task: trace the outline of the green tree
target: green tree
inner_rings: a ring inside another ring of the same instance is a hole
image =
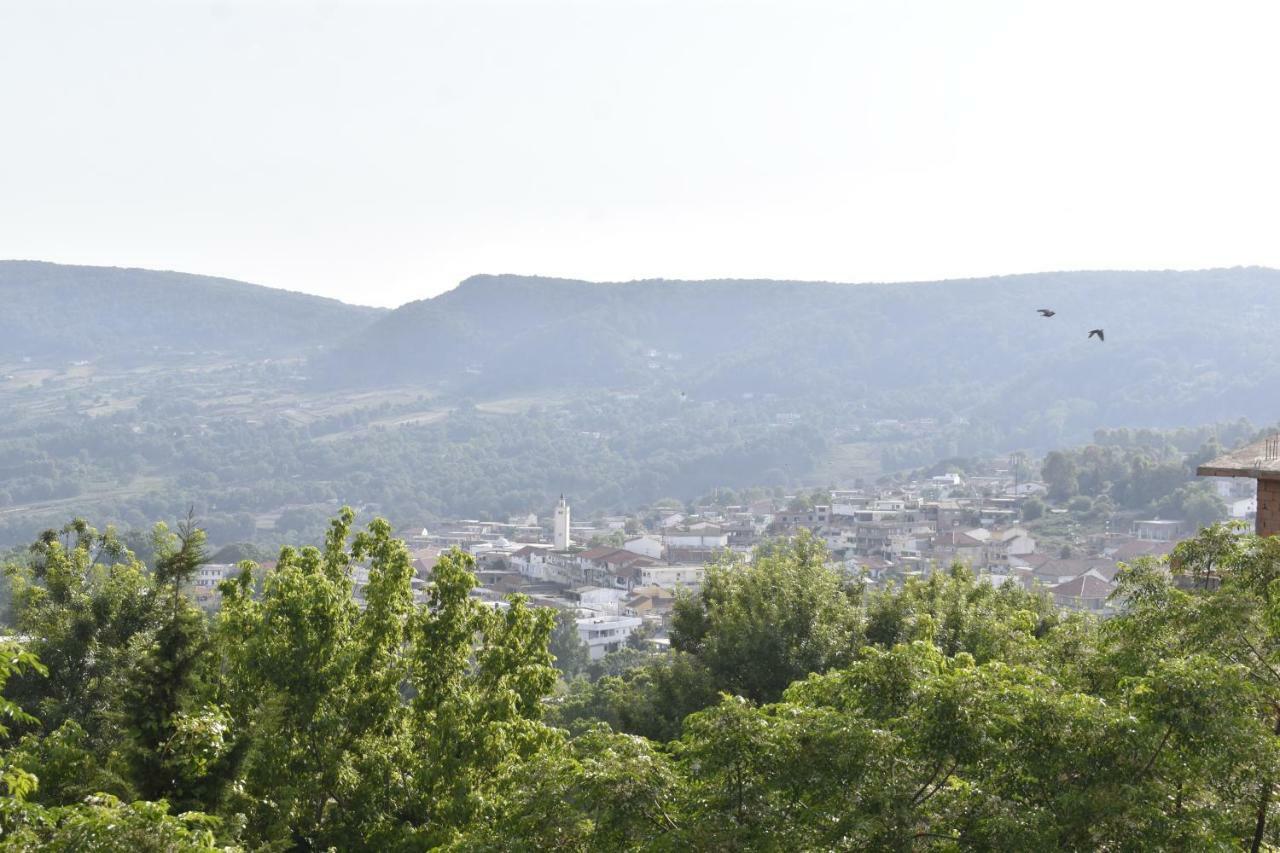
[[[1041,475],[1048,487],[1048,497],[1052,500],[1060,502],[1067,500],[1078,492],[1077,469],[1075,461],[1070,455],[1061,451],[1053,451],[1047,454],[1042,465]]]
[[[606,726],[596,725],[565,745],[556,742],[517,766],[504,778],[502,787],[507,793],[458,846],[466,850],[557,850],[582,851],[662,849],[679,829],[677,808],[680,801],[682,779],[667,757],[644,739],[611,733]]]
[[[1203,699],[1196,713],[1161,711],[1173,745],[1200,749],[1190,757],[1174,752],[1171,760],[1182,762],[1178,803],[1210,802],[1237,837],[1255,851],[1278,841],[1272,814],[1274,787],[1280,774],[1280,626],[1275,602],[1280,598],[1280,539],[1233,534],[1231,528],[1215,525],[1175,548],[1174,562],[1179,572],[1194,582],[1184,589],[1150,563],[1139,563],[1120,576],[1117,594],[1126,605],[1123,614],[1104,625],[1105,653],[1095,663],[1093,679],[1106,690],[1152,677],[1192,679],[1180,689],[1184,706]],[[1238,682],[1230,691],[1215,687],[1226,679]],[[1187,794],[1198,789],[1207,792],[1198,798]],[[1208,733],[1217,735],[1208,748]]]
[[[151,636],[125,685],[121,704],[129,746],[126,755],[136,790],[147,800],[168,799],[184,811],[215,803],[222,788],[233,780],[235,755],[220,742],[200,744],[200,749],[212,749],[217,762],[192,762],[187,746],[195,746],[190,736],[200,720],[219,719],[218,709],[210,707],[192,712],[199,699],[199,669],[206,660],[210,642],[203,613],[182,592],[206,559],[205,537],[189,517],[174,534],[161,524],[153,531],[154,581],[158,588],[163,621]]]
[[[26,559],[5,566],[12,590],[15,631],[30,638],[28,650],[47,663],[47,677],[20,674],[7,687],[8,696],[39,718],[45,730],[54,730],[74,719],[97,745],[115,741],[120,734],[115,710],[120,688],[130,680],[149,641],[165,615],[150,572],[124,547],[111,527],[100,533],[78,518],[59,530],[46,530],[32,546]]]
[[[775,700],[790,683],[813,672],[821,672],[850,660],[861,632],[858,590],[846,588],[840,576],[826,566],[827,553],[821,541],[804,531],[795,539],[759,549],[750,564],[733,556],[709,567],[698,595],[682,594],[675,605],[671,633],[672,648],[697,656],[721,688],[756,701]]]
[[[761,549],[754,561],[713,565],[700,595],[681,598],[670,654],[621,653],[595,683],[578,676],[559,691],[550,648],[556,615],[517,596],[498,609],[473,597],[472,558],[455,550],[441,557],[422,602],[414,600],[410,555],[383,520],[356,531],[350,509],[332,522],[323,548],[285,549],[257,593],[251,563],[226,583],[214,631],[202,634],[174,576],[200,552],[195,533],[157,537],[155,575],[146,574],[126,550],[81,523],[47,534],[11,572],[25,639],[0,642],[0,845],[6,849],[211,850],[242,844],[251,849],[526,850],[545,849],[1204,850],[1276,847],[1280,743],[1280,539],[1243,535],[1238,526],[1213,525],[1177,548],[1169,568],[1143,559],[1120,573],[1113,619],[1060,614],[1045,596],[979,582],[964,565],[872,592],[845,586],[811,536]],[[49,728],[18,701],[22,694],[63,716]],[[35,647],[52,653],[44,689]],[[70,685],[75,676],[105,684]]]
[[[552,703],[549,722],[576,732],[584,731],[597,721],[609,724],[614,730],[665,742],[679,737],[686,717],[717,702],[719,695],[714,679],[705,666],[694,656],[679,652],[657,655],[647,655],[641,663],[618,674],[606,674],[593,683],[582,677],[571,683],[566,694]]]
[[[555,616],[555,623],[549,639],[549,651],[553,658],[555,667],[559,670],[564,678],[568,680],[585,671],[590,662],[588,647],[581,637],[574,614],[567,610],[557,610]]]
[[[1,820],[12,823],[2,847],[8,850],[36,850],[69,853],[89,850],[110,853],[224,853],[241,848],[228,843],[235,837],[219,838],[226,833],[223,822],[214,817],[197,812],[173,815],[167,803],[142,801],[126,803],[110,795],[89,796],[83,804],[55,808],[23,807],[13,809]]]
[[[1184,519],[1199,529],[1223,520],[1227,515],[1227,507],[1208,482],[1199,482],[1180,487],[1157,501],[1154,506],[1155,512],[1163,516]]]
[[[455,550],[437,562],[427,602],[414,605],[409,553],[382,519],[351,536],[352,512],[346,509],[332,522],[324,549],[284,550],[259,599],[252,597],[249,571],[224,584],[219,633],[225,656],[222,696],[236,731],[249,741],[238,798],[228,806],[247,814],[251,842],[386,848],[440,844],[474,817],[509,763],[533,753],[555,738],[541,722],[542,701],[557,680],[547,648],[554,616],[548,609],[532,609],[518,596],[504,612],[483,604],[469,594],[475,583],[472,558]],[[356,602],[352,572],[356,565],[367,569],[363,609]]]

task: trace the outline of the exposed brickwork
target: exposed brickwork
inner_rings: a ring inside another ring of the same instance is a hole
[[[1259,535],[1267,536],[1280,534],[1280,479],[1259,479],[1257,491],[1257,508],[1256,530]]]

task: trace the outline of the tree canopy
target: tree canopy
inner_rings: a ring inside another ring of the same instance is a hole
[[[332,520],[323,547],[285,548],[257,591],[250,562],[222,586],[222,609],[209,618],[186,600],[182,580],[203,556],[196,528],[156,529],[150,561],[143,563],[114,534],[78,521],[44,535],[6,570],[13,589],[13,636],[0,650],[0,848],[166,851],[235,849],[502,850],[844,849],[919,850],[1267,849],[1280,842],[1275,804],[1280,762],[1280,542],[1215,525],[1179,546],[1171,566],[1144,560],[1121,571],[1113,619],[1061,613],[1042,594],[984,584],[961,566],[889,589],[849,582],[828,568],[820,543],[804,538],[763,549],[753,561],[717,564],[699,594],[681,599],[670,653],[625,652],[610,666],[555,665],[551,647],[575,655],[553,613],[515,597],[498,608],[474,598],[471,558],[457,551],[443,556],[425,592],[415,597],[408,553],[381,519],[357,529],[348,509]]]

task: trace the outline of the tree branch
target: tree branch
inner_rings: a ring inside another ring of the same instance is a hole
[[[910,801],[912,805],[916,805],[926,790],[935,782],[945,763],[945,759],[940,761],[924,784],[922,784]]]
[[[1138,774],[1139,777],[1144,776],[1151,768],[1171,737],[1173,730],[1173,726],[1169,725],[1166,729],[1164,735],[1154,751]]]

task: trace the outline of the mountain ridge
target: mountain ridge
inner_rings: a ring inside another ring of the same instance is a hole
[[[15,258],[0,258],[0,269],[8,267],[21,267],[46,268],[68,271],[101,272],[128,274],[156,275],[181,279],[191,279],[238,288],[273,292],[347,306],[351,308],[381,312],[393,309],[361,304],[319,294],[223,276],[172,269],[100,264],[75,264],[37,259]]]
[[[405,383],[431,385],[458,395],[517,393],[558,387],[594,391],[667,387],[719,399],[761,393],[789,396],[851,395],[879,399],[923,395],[959,413],[998,416],[1002,409],[1070,407],[1092,411],[1098,422],[1128,423],[1139,417],[1174,423],[1211,419],[1223,408],[1264,420],[1280,415],[1271,401],[1280,398],[1280,347],[1266,320],[1280,311],[1280,271],[1263,267],[1233,267],[1191,271],[1094,271],[1034,273],[940,281],[848,284],[761,279],[655,280],[598,283],[558,278],[484,274],[470,277],[443,295],[404,304],[315,359],[316,374],[336,388]],[[1105,344],[1087,340],[1090,328],[1107,328]],[[1054,307],[1058,316],[1045,320],[1034,313],[1040,307]]]
[[[7,309],[0,317],[0,359],[32,359],[49,362],[82,359],[143,364],[154,358],[166,359],[195,354],[225,354],[251,356],[303,356],[334,343],[386,312],[382,309],[347,304],[334,299],[213,276],[136,268],[57,264],[48,261],[0,260],[0,297]]]

